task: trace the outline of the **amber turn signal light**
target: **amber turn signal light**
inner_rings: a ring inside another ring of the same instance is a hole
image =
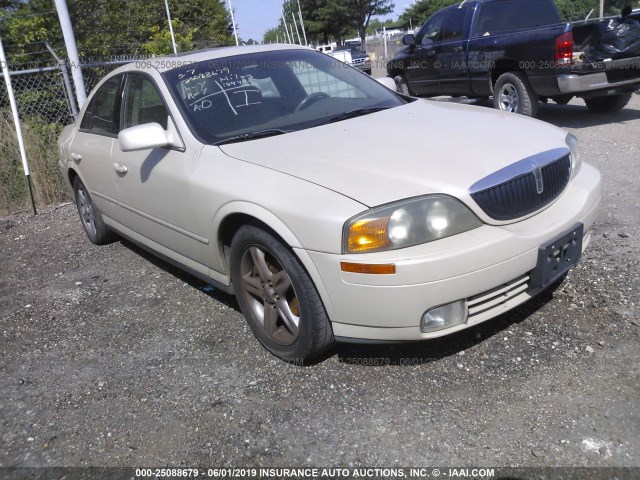
[[[377,274],[388,275],[396,273],[396,265],[392,264],[368,264],[345,262],[341,262],[341,270],[347,272],[353,273],[370,274]]]
[[[389,217],[384,217],[373,219],[367,219],[356,222],[349,228],[348,237],[348,251],[354,253],[364,252],[374,250],[380,250],[390,245],[388,234],[388,229]]]

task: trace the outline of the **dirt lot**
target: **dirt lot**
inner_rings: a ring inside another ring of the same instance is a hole
[[[591,247],[560,289],[506,315],[465,332],[434,341],[402,346],[340,346],[312,366],[291,366],[269,355],[254,339],[231,297],[202,290],[203,284],[144,253],[125,241],[100,248],[90,245],[70,204],[33,216],[19,216],[0,220],[0,466],[328,466],[391,465],[508,466],[640,466],[640,273],[640,95],[634,95],[633,103],[617,116],[594,116],[578,101],[567,107],[543,106],[540,118],[572,131],[581,140],[584,159],[600,168],[604,178],[603,205]],[[496,132],[495,142],[511,142]]]

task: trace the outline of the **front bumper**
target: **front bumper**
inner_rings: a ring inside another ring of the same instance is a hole
[[[579,223],[584,225],[583,249],[588,245],[601,194],[601,181],[599,171],[585,163],[579,172],[556,202],[541,212],[521,222],[500,226],[486,225],[471,231],[431,243],[395,251],[355,255],[337,255],[307,251],[298,252],[316,284],[332,322],[334,334],[338,340],[410,341],[440,337],[472,326],[497,316],[525,302],[543,289],[530,287],[529,275],[536,266],[540,246]],[[460,300],[467,300],[470,314],[464,323],[437,331],[425,333],[420,329],[422,315],[432,308]],[[396,275],[371,275],[343,272],[340,267],[340,261],[367,263],[396,264]]]

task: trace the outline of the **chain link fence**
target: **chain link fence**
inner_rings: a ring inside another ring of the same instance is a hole
[[[70,83],[65,83],[62,65],[27,69],[12,65],[11,79],[22,126],[35,203],[39,206],[55,204],[69,200],[68,193],[58,169],[58,154],[57,139],[65,125],[72,123],[74,119],[72,106],[73,94]],[[29,210],[31,201],[28,186],[21,161],[20,152],[5,82],[3,79],[0,83],[0,215],[6,215]],[[119,66],[139,58],[118,58],[103,62],[90,63],[82,67],[84,81],[88,93],[96,85],[103,76]]]
[[[366,50],[372,61],[372,76],[377,77],[386,76],[386,63],[393,58],[399,51],[405,47],[402,43],[402,34],[388,37],[378,37],[374,39],[367,40],[366,45]]]

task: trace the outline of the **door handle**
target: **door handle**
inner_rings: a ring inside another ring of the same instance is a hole
[[[121,163],[114,163],[113,166],[116,172],[123,175],[127,173],[129,171],[128,170],[127,166]]]
[[[79,153],[72,152],[70,155],[71,159],[76,162],[80,162],[82,159],[82,155],[78,154]]]
[[[427,53],[426,51],[426,56],[431,57],[435,55],[435,51],[428,51]]]
[[[461,46],[460,46],[453,48],[454,53],[455,52],[458,52],[463,51],[463,47]]]

